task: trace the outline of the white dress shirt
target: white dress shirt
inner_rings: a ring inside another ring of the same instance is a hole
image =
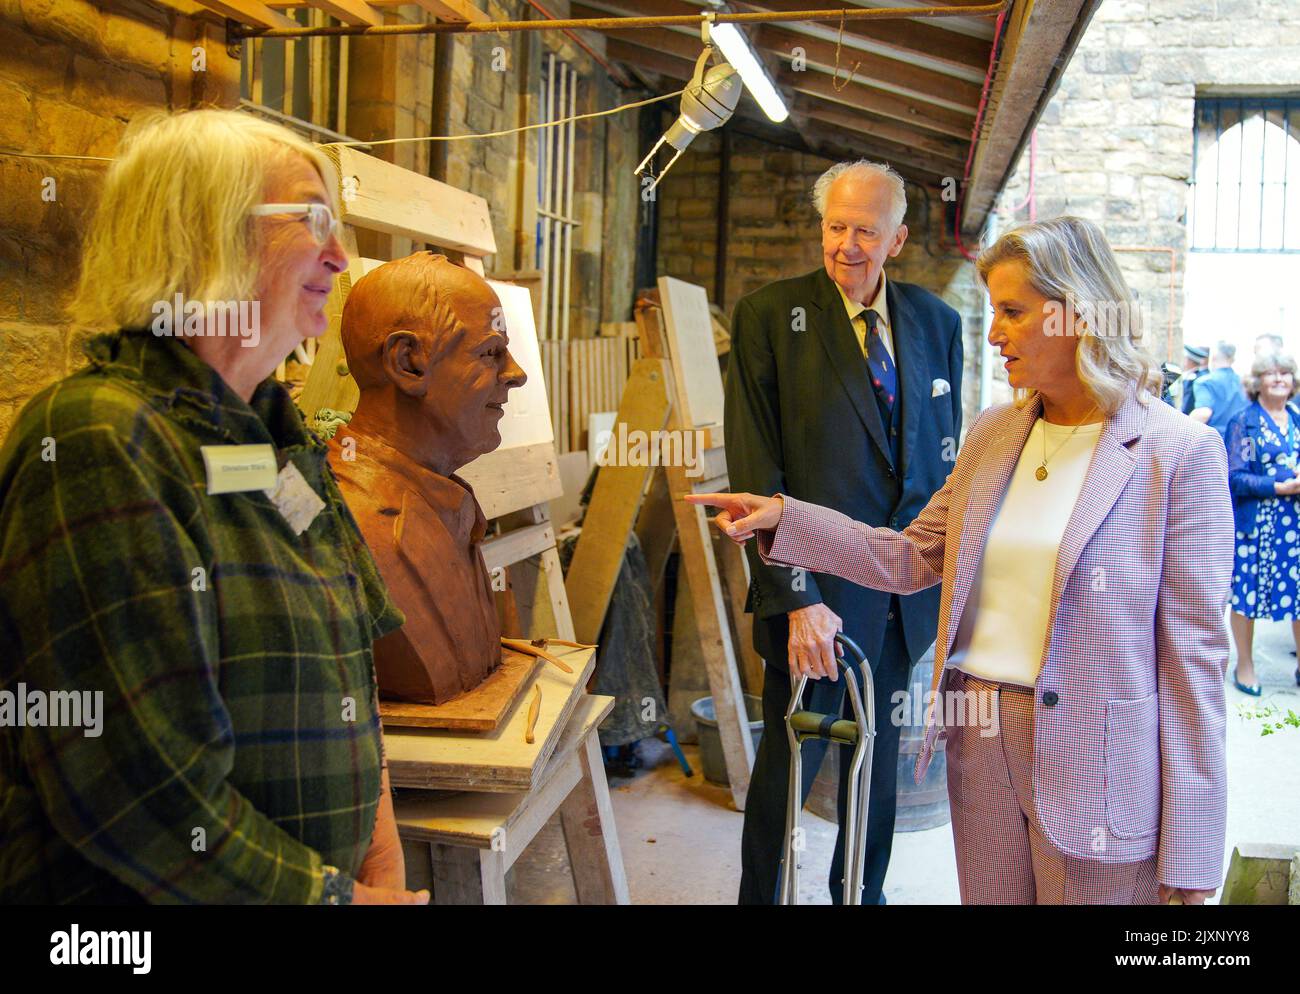
[[[875,310],[878,316],[877,330],[892,360],[896,363],[886,291],[886,278],[882,269],[877,292],[867,304],[851,301],[837,282],[836,287],[843,301],[854,331],[864,355],[867,350],[866,337],[867,331],[866,320],[862,313],[868,310]]]
[[[979,581],[979,593],[969,645],[964,653],[954,652],[953,664],[976,677],[1032,687],[1036,684],[1045,645],[1057,556],[1061,540],[1080,493],[1104,423],[1077,426],[1049,424],[1039,419],[1029,434],[986,542]],[[1034,474],[1043,461],[1045,429],[1048,477],[1040,481]]]

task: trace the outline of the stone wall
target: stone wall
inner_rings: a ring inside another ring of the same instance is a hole
[[[108,0],[95,4],[78,0],[0,0],[0,106],[0,150],[65,155],[111,156],[124,127],[134,114],[147,108],[183,108],[205,104],[232,106],[238,101],[239,65],[228,57],[219,29],[143,0]],[[86,160],[0,156],[0,439],[30,395],[79,366],[84,335],[72,327],[64,313],[75,280],[80,242],[97,196],[104,163]],[[194,72],[196,45],[201,48],[207,67]]]
[[[1161,361],[1181,351],[1187,244],[1186,214],[1192,167],[1194,106],[1197,93],[1272,93],[1300,88],[1300,4],[1262,0],[1106,0],[1098,10],[1038,127],[1035,192],[1038,219],[1072,213],[1100,223],[1119,255],[1126,277],[1152,316],[1148,347]],[[1026,149],[1002,198],[1004,204],[1022,204],[1028,191],[1029,155]],[[1028,205],[999,219],[1003,227],[1028,219]],[[1173,264],[1174,307],[1169,311],[1171,260]]]

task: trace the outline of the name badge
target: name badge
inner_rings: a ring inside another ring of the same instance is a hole
[[[303,476],[293,462],[289,461],[280,472],[274,487],[265,491],[267,495],[297,536],[302,534],[326,505]]]
[[[207,479],[207,491],[209,495],[264,490],[275,488],[277,479],[277,463],[274,447],[270,444],[250,444],[246,445],[215,445],[201,446]]]

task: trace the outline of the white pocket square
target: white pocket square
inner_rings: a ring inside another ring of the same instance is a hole
[[[932,381],[932,397],[939,396],[950,393],[951,389],[950,383],[945,379],[941,378],[937,378]]]

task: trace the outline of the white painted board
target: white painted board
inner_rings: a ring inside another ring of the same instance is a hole
[[[704,288],[675,278],[663,276],[657,279],[677,392],[676,401],[681,411],[680,423],[685,426],[696,427],[723,423],[724,400],[722,379],[717,359],[707,295]]]

